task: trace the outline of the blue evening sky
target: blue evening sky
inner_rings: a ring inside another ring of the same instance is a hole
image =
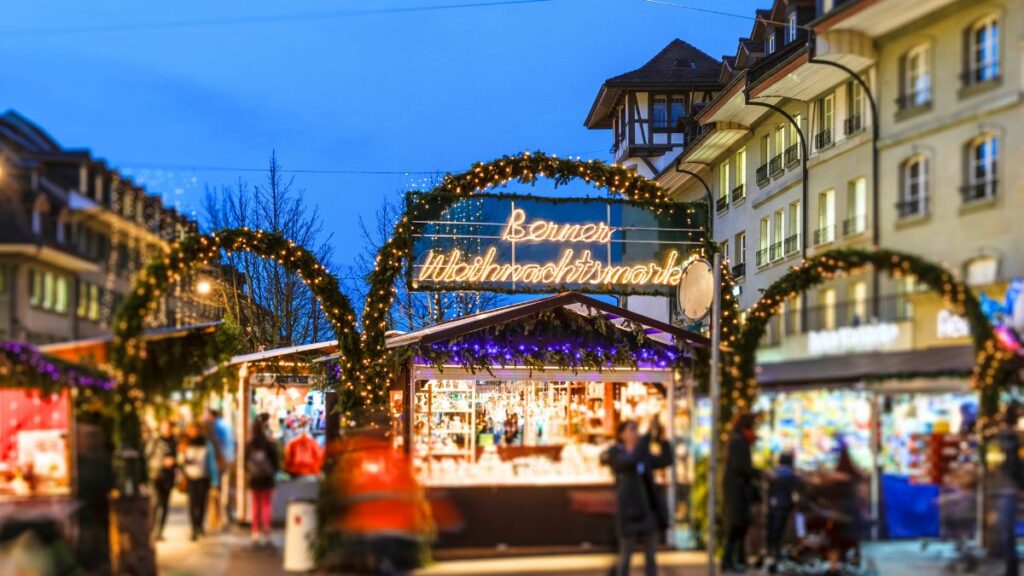
[[[260,180],[262,174],[200,167],[262,168],[274,148],[286,169],[410,171],[460,171],[476,161],[529,149],[608,160],[609,132],[586,130],[581,124],[603,80],[640,66],[675,37],[681,37],[715,57],[735,53],[736,37],[748,34],[753,21],[635,0],[569,0],[407,12],[392,9],[468,4],[475,0],[177,0],[173,2],[45,0],[7,3],[0,25],[0,46],[5,58],[0,109],[14,108],[38,123],[66,147],[86,147],[187,210],[197,208],[205,187]],[[296,183],[328,219],[327,229],[335,235],[337,265],[347,266],[358,248],[358,215],[371,216],[383,197],[416,186],[422,175],[296,174]],[[748,15],[769,3],[744,0],[672,0],[679,4]]]

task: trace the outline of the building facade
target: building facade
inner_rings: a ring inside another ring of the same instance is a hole
[[[170,242],[198,228],[195,223],[91,155],[88,150],[64,148],[38,126],[16,112],[9,111],[0,116],[0,339],[47,343],[111,335],[111,320],[136,274],[149,259],[167,250]],[[151,317],[151,327],[180,326],[222,319],[223,313],[212,294],[216,275],[190,278],[172,290]]]
[[[1001,0],[974,2],[929,0],[908,6],[895,0],[777,0],[769,10],[759,10],[749,36],[738,40],[736,53],[720,59],[715,95],[694,111],[689,136],[677,146],[647,149],[642,163],[618,147],[621,137],[616,130],[615,162],[648,173],[682,201],[711,197],[714,206],[713,235],[726,254],[738,285],[741,307],[750,307],[767,287],[803,259],[833,248],[878,246],[905,251],[941,263],[981,292],[1001,295],[1010,279],[1024,276],[1024,230],[1012,222],[1024,207],[1024,173],[1003,157],[1024,145],[1010,128],[1023,119],[1020,48],[1015,41],[1024,31],[1024,6]],[[841,331],[863,333],[862,346],[884,350],[967,343],[964,338],[937,338],[943,303],[916,288],[913,280],[869,272],[838,279],[794,298],[774,320],[759,355],[763,362],[841,352],[820,344],[814,334]],[[872,326],[895,325],[873,344]],[[608,127],[593,121],[593,111],[585,124],[592,129]]]

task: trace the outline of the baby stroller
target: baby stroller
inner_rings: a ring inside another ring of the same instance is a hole
[[[828,551],[837,545],[841,551],[842,559],[838,572],[844,576],[869,576],[877,573],[873,567],[862,566],[858,534],[861,530],[860,521],[836,507],[829,505],[824,498],[815,497],[809,494],[807,498],[802,501],[793,521],[794,538],[791,545],[787,547],[773,572],[778,574],[800,576],[821,576],[828,573],[829,565],[827,559]]]

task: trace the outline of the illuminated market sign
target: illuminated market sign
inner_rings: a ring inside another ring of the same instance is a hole
[[[824,355],[874,351],[888,348],[897,343],[900,335],[899,328],[896,324],[888,323],[867,324],[854,327],[843,327],[835,330],[817,331],[808,332],[808,352],[812,355]]]
[[[408,271],[409,286],[415,290],[494,290],[524,292],[547,292],[568,289],[595,292],[666,294],[683,276],[682,266],[703,242],[703,231],[698,225],[698,206],[684,204],[652,210],[649,206],[633,202],[603,199],[558,199],[516,195],[479,195],[462,199],[431,219],[416,221],[421,230],[414,235],[414,255]]]

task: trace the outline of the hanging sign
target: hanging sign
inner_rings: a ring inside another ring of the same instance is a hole
[[[703,244],[703,232],[698,219],[703,210],[698,205],[684,204],[657,207],[629,201],[590,198],[564,199],[517,195],[480,195],[461,199],[430,218],[415,222],[418,231],[413,234],[413,256],[407,271],[409,288],[418,291],[471,290],[518,292],[549,292],[566,290],[627,294],[669,294],[679,283],[692,253]]]

